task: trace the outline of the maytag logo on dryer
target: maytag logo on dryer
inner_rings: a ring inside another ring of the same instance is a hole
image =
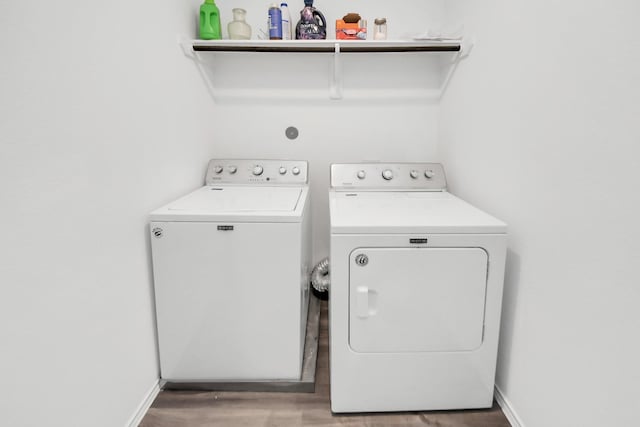
[[[409,241],[410,244],[419,245],[424,245],[428,243],[428,239],[426,238],[410,238]]]
[[[234,230],[234,226],[232,225],[218,225],[217,228],[218,231],[232,231]]]

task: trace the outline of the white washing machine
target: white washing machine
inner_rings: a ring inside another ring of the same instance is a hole
[[[506,225],[447,192],[444,171],[440,164],[426,163],[333,164],[331,168],[330,215],[330,246],[331,284],[329,298],[331,407],[333,412],[371,412],[436,410],[491,407],[493,397],[506,250]]]
[[[310,249],[310,222],[307,162],[271,160],[211,160],[208,167],[205,186],[151,213],[150,226],[161,374],[161,378],[168,383],[227,382],[297,380],[301,375],[309,295]]]

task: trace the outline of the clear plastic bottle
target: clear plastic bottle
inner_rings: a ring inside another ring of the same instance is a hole
[[[282,18],[282,40],[292,40],[292,34],[291,15],[288,6],[287,2],[282,2],[280,5],[281,14]]]
[[[374,40],[383,40],[387,39],[387,22],[386,18],[376,18],[374,22]]]
[[[246,10],[241,8],[232,9],[234,20],[228,23],[228,28],[229,38],[237,40],[247,40],[251,38],[251,27],[246,22]]]

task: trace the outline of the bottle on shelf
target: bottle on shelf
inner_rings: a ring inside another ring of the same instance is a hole
[[[221,39],[221,32],[220,15],[219,10],[214,0],[205,0],[203,4],[200,7],[199,32],[199,37],[204,40]]]
[[[268,20],[269,38],[272,40],[280,40],[283,38],[282,25],[282,15],[281,10],[277,4],[273,3],[269,8],[268,13]]]
[[[282,40],[292,40],[292,32],[291,17],[287,2],[282,2],[280,5],[281,14],[282,18]]]
[[[374,22],[374,40],[386,40],[387,38],[387,23],[386,18],[376,18]]]
[[[247,24],[246,19],[246,10],[241,8],[232,8],[233,16],[233,21],[229,22],[228,27],[229,38],[236,40],[247,40],[251,38],[251,27]]]
[[[326,39],[326,29],[327,27],[326,20],[322,13],[313,6],[313,0],[304,0],[305,6],[300,13],[301,17],[296,26],[296,39]]]

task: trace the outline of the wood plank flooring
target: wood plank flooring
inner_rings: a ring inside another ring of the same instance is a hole
[[[202,427],[207,426],[242,427],[283,427],[294,426],[327,427],[343,426],[350,427],[411,427],[415,426],[452,427],[510,427],[509,422],[495,402],[492,408],[483,410],[411,412],[398,413],[334,415],[330,410],[327,319],[327,303],[322,301],[322,306],[315,393],[266,393],[242,392],[163,391],[160,393],[141,422],[140,427]]]

